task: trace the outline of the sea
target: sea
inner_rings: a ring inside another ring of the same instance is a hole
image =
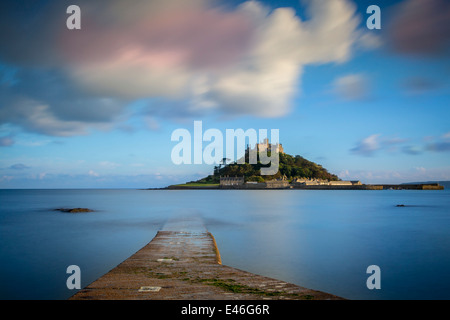
[[[66,300],[79,290],[67,288],[68,266],[75,265],[80,268],[81,288],[86,286],[109,271],[148,243],[169,219],[197,216],[202,219],[206,227],[215,237],[223,264],[240,269],[355,300],[450,300],[450,185],[446,184],[444,190],[150,190],[118,189],[0,190],[0,300]],[[76,214],[56,211],[56,208],[89,208],[95,211]],[[367,284],[375,281],[379,285],[375,288]],[[374,272],[371,266],[377,266],[376,277]]]

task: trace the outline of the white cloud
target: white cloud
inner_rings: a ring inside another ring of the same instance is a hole
[[[374,134],[365,138],[356,144],[356,146],[349,151],[355,154],[365,156],[374,156],[378,151],[382,151],[392,153],[401,152],[405,154],[414,155],[418,155],[423,153],[423,148],[419,146],[412,144],[410,140],[396,136],[390,137],[383,137],[379,134]]]
[[[100,175],[96,172],[92,170],[89,170],[88,175],[94,177],[99,177]]]
[[[110,169],[113,169],[118,167],[122,165],[121,164],[113,162],[107,161],[102,161],[98,164],[102,167]]]
[[[425,173],[427,170],[423,167],[417,167],[413,169],[415,169],[415,170],[421,173]]]
[[[347,178],[351,176],[349,170],[345,170],[341,171],[338,175],[339,178],[343,179]]]
[[[362,74],[350,74],[337,78],[334,83],[334,89],[337,94],[341,97],[346,100],[361,100],[367,98],[369,89],[367,76]]]
[[[376,49],[382,46],[383,42],[381,38],[373,33],[374,32],[369,32],[365,31],[360,33],[359,42],[358,40],[360,47],[361,47],[368,50]]]
[[[138,0],[126,5],[120,0],[100,4],[92,1],[81,1],[79,5],[84,9],[82,30],[75,32],[54,26],[62,17],[40,21],[39,34],[34,37],[15,33],[15,38],[27,43],[30,48],[38,47],[43,50],[21,50],[23,43],[14,43],[2,49],[11,61],[24,62],[57,70],[60,78],[49,77],[46,87],[63,88],[70,99],[61,103],[61,96],[45,96],[37,89],[38,81],[20,79],[19,85],[27,84],[16,95],[31,95],[20,102],[20,108],[7,107],[2,118],[31,130],[50,135],[64,136],[86,134],[89,127],[102,128],[115,121],[124,121],[117,117],[123,113],[127,102],[148,98],[157,98],[162,102],[153,108],[154,115],[188,115],[215,112],[227,115],[248,115],[264,117],[286,116],[291,110],[291,100],[298,91],[304,66],[311,64],[342,63],[351,58],[355,42],[368,42],[358,29],[360,19],[356,16],[355,5],[347,0],[304,1],[308,19],[302,20],[292,8],[277,8],[271,11],[256,1],[248,1],[231,10],[213,6],[213,1],[190,1],[170,0],[148,1]],[[343,91],[350,98],[359,97],[361,92]],[[10,18],[4,17],[6,26],[17,24]],[[21,28],[10,28],[8,32],[18,33]],[[55,34],[48,34],[47,30],[61,30]],[[158,126],[149,122],[150,129]],[[17,100],[17,96],[11,96],[11,100]],[[348,80],[342,84],[349,86]]]
[[[4,181],[8,182],[14,179],[14,177],[13,176],[3,175],[4,176],[0,177],[0,182],[4,182]]]
[[[95,124],[99,128],[110,128],[110,123],[103,121],[98,122],[92,121],[72,120],[65,117],[62,118],[55,114],[56,108],[46,104],[41,104],[39,101],[21,98],[16,101],[6,106],[0,112],[0,117],[5,120],[11,123],[15,123],[19,124],[28,130],[54,136],[64,136],[83,135],[88,133],[88,127]]]
[[[104,94],[134,99],[156,96],[162,96],[189,101],[183,106],[196,111],[207,111],[213,108],[230,114],[247,114],[265,117],[285,116],[290,110],[290,101],[297,89],[303,65],[314,63],[343,62],[350,58],[358,21],[354,16],[355,7],[345,0],[306,2],[311,19],[302,21],[291,8],[279,8],[270,12],[257,1],[248,1],[232,12],[211,10],[202,3],[192,7],[180,18],[178,10],[164,10],[161,14],[174,24],[168,29],[167,22],[158,18],[158,11],[151,12],[145,19],[149,21],[148,27],[159,28],[160,32],[156,35],[149,29],[139,29],[143,22],[139,19],[114,37],[114,41],[126,43],[123,48],[113,53],[109,52],[102,59],[92,63],[75,64],[70,71],[74,78],[83,85]],[[208,53],[201,53],[206,62],[201,65],[192,60],[191,53],[200,54],[195,46],[199,37],[208,37],[215,32],[224,39],[201,44]],[[143,37],[128,41],[130,31],[141,31]],[[119,12],[106,11],[110,19],[116,19]],[[164,46],[155,41],[156,37],[164,40]],[[94,30],[89,33],[100,34],[103,30]],[[147,47],[145,43],[158,43]],[[186,40],[180,41],[182,35]]]
[[[357,146],[350,150],[354,153],[365,156],[373,156],[376,151],[380,149],[380,143],[378,137],[379,139],[380,134],[374,134],[365,138],[357,144]]]

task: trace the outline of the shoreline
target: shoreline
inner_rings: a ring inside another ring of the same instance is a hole
[[[445,190],[444,186],[437,183],[425,183],[423,184],[394,184],[354,185],[350,186],[344,185],[341,186],[337,185],[332,186],[328,185],[290,185],[286,187],[277,187],[273,188],[264,186],[256,186],[249,184],[237,185],[231,186],[209,185],[201,186],[197,185],[193,186],[185,185],[173,185],[161,188],[153,188],[141,189],[144,190]]]

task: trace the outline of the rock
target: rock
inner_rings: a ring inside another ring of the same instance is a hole
[[[54,210],[57,211],[69,213],[82,213],[89,212],[93,212],[95,211],[87,208],[58,208]]]

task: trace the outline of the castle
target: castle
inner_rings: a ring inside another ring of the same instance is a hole
[[[270,144],[268,138],[265,138],[263,142],[264,143],[256,143],[255,148],[252,148],[251,150],[255,150],[255,149],[259,152],[267,151],[279,153],[284,153],[284,150],[282,144],[276,143],[278,144]],[[250,147],[251,146],[247,146],[247,154],[250,150]]]

